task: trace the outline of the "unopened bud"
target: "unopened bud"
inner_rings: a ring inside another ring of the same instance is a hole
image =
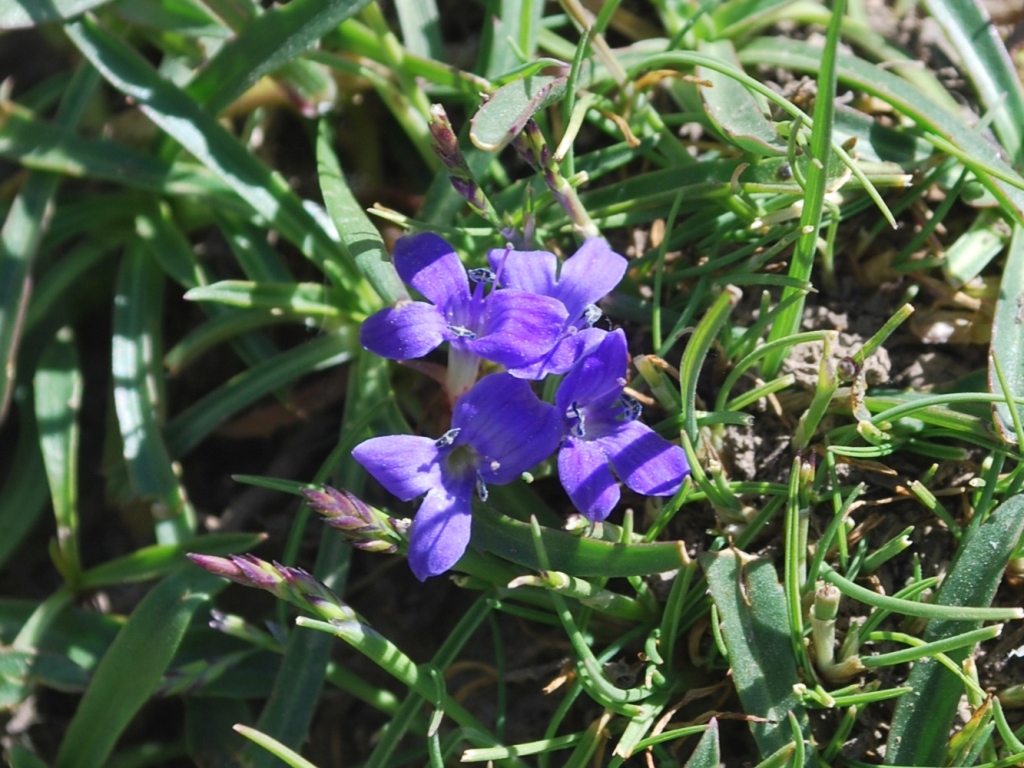
[[[383,513],[371,507],[347,490],[340,490],[325,486],[321,489],[304,489],[303,494],[311,507],[325,518],[325,522],[343,533],[354,547],[368,551],[394,553],[403,539],[396,530],[393,521]]]

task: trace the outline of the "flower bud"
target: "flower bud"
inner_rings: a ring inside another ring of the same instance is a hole
[[[325,522],[340,531],[354,547],[368,551],[394,553],[403,539],[395,530],[393,522],[388,516],[366,504],[356,496],[344,489],[340,490],[325,486],[321,489],[304,489],[303,494],[312,509],[324,516]]]

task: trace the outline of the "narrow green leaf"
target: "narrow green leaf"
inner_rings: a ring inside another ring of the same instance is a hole
[[[995,211],[983,211],[966,231],[962,233],[944,253],[945,261],[944,270],[954,286],[959,287],[980,275],[982,271],[1004,248],[1008,239],[1005,227]]]
[[[235,340],[239,336],[273,324],[289,322],[306,324],[308,316],[279,310],[245,310],[225,313],[210,319],[193,329],[164,355],[164,364],[171,376],[176,375],[210,349],[222,343]]]
[[[961,60],[960,67],[971,81],[985,109],[994,111],[992,123],[995,132],[1014,165],[1024,164],[1024,87],[1017,69],[995,27],[984,4],[976,0],[925,0],[925,5],[933,18],[939,23]]]
[[[800,281],[809,281],[812,272],[823,215],[827,176],[826,172],[830,159],[837,84],[837,52],[840,40],[842,21],[846,6],[846,0],[831,0],[832,17],[828,27],[825,48],[819,54],[820,62],[809,150],[811,162],[807,167],[804,199],[800,220],[800,236],[795,244],[788,275]],[[768,339],[773,342],[799,332],[803,315],[804,299],[798,289],[787,287],[783,291],[780,303],[785,304],[773,322]],[[767,379],[777,376],[785,354],[781,350],[765,356],[763,372]],[[787,304],[787,299],[795,299]]]
[[[445,49],[440,29],[440,14],[435,0],[396,0],[395,7],[405,47],[411,54],[440,61],[445,61]]]
[[[774,18],[775,14],[787,5],[791,4],[795,0],[729,0],[714,8],[711,17],[715,24],[719,39],[735,40],[750,33],[754,29]]]
[[[347,292],[354,292],[358,281],[354,268],[338,245],[292,191],[285,180],[260,162],[213,117],[169,81],[162,78],[141,56],[90,19],[81,19],[65,26],[65,31],[80,50],[114,87],[133,99],[144,113],[212,171],[308,257]],[[353,300],[358,306],[359,298],[353,293]]]
[[[68,727],[53,768],[103,768],[117,741],[130,721],[156,688],[169,664],[197,608],[225,586],[225,581],[196,568],[188,568],[169,577],[158,585],[141,601],[100,662],[93,678]]]
[[[45,23],[70,19],[87,11],[105,5],[110,0],[47,0],[47,2],[35,2],[31,0],[0,0],[0,30],[34,27]]]
[[[943,762],[957,707],[963,692],[963,684],[932,657],[916,662],[906,683],[914,690],[899,699],[893,718],[884,761],[890,765],[939,765]],[[1024,495],[1017,495],[1001,504],[961,549],[936,595],[935,604],[941,606],[989,606],[1002,579],[1005,567],[1024,530]],[[982,622],[950,619],[930,621],[922,638],[927,642],[933,642],[977,629]],[[971,653],[971,649],[961,648],[947,654],[958,665]]]
[[[11,761],[11,768],[48,768],[47,764],[40,758],[31,752],[26,748],[18,744],[13,744],[9,753],[9,757]]]
[[[488,101],[484,103],[472,118],[469,136],[474,145],[489,152],[499,152],[521,132],[530,118],[539,111],[559,101],[565,96],[567,77],[533,76],[514,80],[493,93]]]
[[[623,545],[579,536],[548,528],[542,528],[541,533],[551,569],[563,572],[573,576],[633,576],[664,572],[682,567],[687,559],[683,542],[666,542]],[[542,569],[528,524],[500,515],[485,505],[475,505],[472,542],[476,546],[534,570]]]
[[[32,407],[27,404],[20,404],[18,410],[18,435],[13,462],[0,489],[0,530],[4,531],[0,539],[0,565],[4,564],[17,549],[42,513],[48,496],[46,484],[41,480],[46,476]]]
[[[288,3],[273,6],[255,18],[235,37],[221,48],[186,88],[186,94],[214,114],[221,111],[262,77],[284,66],[315,46],[323,36],[366,6],[371,0],[292,0]]]
[[[127,555],[107,561],[84,572],[79,585],[81,589],[93,589],[148,580],[164,576],[188,563],[186,553],[222,555],[244,552],[256,546],[266,538],[264,534],[250,533],[210,534],[175,544],[156,544],[141,548]]]
[[[695,72],[698,78],[711,84],[700,88],[701,97],[709,117],[722,134],[746,151],[758,156],[786,156],[788,144],[780,136],[766,116],[762,99],[758,99],[738,81],[716,70],[698,67]],[[698,49],[702,53],[726,62],[739,70],[740,66],[732,44],[728,39],[711,42],[702,42]]]
[[[183,295],[186,300],[200,302],[212,302],[238,308],[285,311],[294,316],[305,316],[317,318],[337,318],[343,314],[337,303],[331,300],[331,291],[318,283],[274,283],[228,280],[193,288]]]
[[[962,162],[975,173],[988,190],[993,194],[1008,217],[1024,224],[1024,182],[999,156],[998,152],[987,142],[980,140],[976,132],[964,124],[962,120],[923,95],[918,89],[903,79],[853,56],[838,55],[838,79],[845,85],[877,97],[894,106],[899,113],[911,119],[925,130],[948,140],[963,151]],[[768,41],[756,40],[739,53],[740,61],[748,65],[762,64],[779,66],[799,71],[813,72],[819,69],[821,62],[820,50],[802,42],[777,36]],[[1015,179],[1014,185],[991,175],[991,169],[1005,177]]]
[[[235,726],[234,730],[261,747],[269,753],[276,757],[292,768],[317,768],[314,764],[303,758],[296,752],[275,739],[254,728],[239,724]]]
[[[73,584],[77,581],[81,567],[78,540],[78,485],[77,478],[79,435],[78,421],[83,389],[83,380],[79,365],[74,335],[70,328],[64,327],[44,352],[34,379],[34,398],[41,448],[56,521],[57,548],[60,558],[59,568],[66,581]]]
[[[160,365],[162,306],[164,281],[162,271],[144,252],[144,246],[137,242],[129,247],[125,255],[118,280],[115,299],[112,356],[112,370],[115,408],[122,441],[123,453],[133,491],[151,504],[159,543],[172,544],[190,538],[195,524],[195,515],[175,471],[161,433],[160,418],[163,373]]]
[[[191,162],[182,162],[170,165],[152,156],[108,140],[84,138],[54,123],[39,119],[22,107],[8,101],[0,113],[0,156],[34,170],[48,171],[75,177],[87,177],[110,181],[141,189],[174,195],[199,195],[211,197],[222,207],[231,207],[238,212],[250,215],[252,208],[237,198],[230,187],[203,167]],[[112,208],[115,215],[122,216],[124,212]]]
[[[230,37],[231,30],[217,21],[214,15],[197,0],[118,0],[114,10],[117,15],[135,25],[188,37],[224,39]]]
[[[168,452],[173,456],[180,456],[193,448],[219,425],[266,394],[308,373],[343,363],[351,359],[358,346],[357,335],[351,327],[344,326],[339,329],[294,349],[282,353],[238,375],[208,395],[194,403],[170,422],[165,431]]]
[[[30,277],[33,263],[49,218],[60,178],[50,173],[33,173],[27,178],[13,201],[0,230],[0,424],[4,421],[14,384],[18,345],[31,290]],[[68,129],[77,122],[98,81],[98,72],[86,64],[78,69],[61,101],[56,120],[59,127]],[[6,133],[6,120],[3,114],[7,108],[7,101],[0,108],[0,135]],[[7,9],[6,0],[0,0],[0,20]]]
[[[685,768],[717,768],[722,764],[719,739],[719,730],[716,718],[712,718],[709,722],[707,728],[684,767]]]
[[[1006,378],[1010,397],[1024,397],[1024,227],[1017,225],[1014,229],[1001,282],[993,320],[990,358],[996,358]],[[994,404],[996,424],[1004,440],[1014,443],[1017,438],[1010,405],[1004,402]],[[989,389],[993,394],[1000,395],[1002,390],[993,364],[990,359],[988,377]],[[1016,406],[1020,418],[1024,421],[1024,407]]]
[[[792,687],[800,682],[792,649],[786,599],[771,560],[748,557],[736,550],[701,554],[700,561],[707,577],[710,594],[718,611],[734,684],[746,714],[764,718],[766,722],[751,722],[750,728],[763,758],[791,744],[793,736],[786,718],[792,712],[806,736],[809,730],[805,712]]]
[[[382,237],[377,229],[359,205],[346,182],[332,145],[332,135],[328,121],[322,120],[319,126],[316,145],[319,182],[327,209],[340,235],[342,247],[346,249],[358,269],[386,305],[393,305],[403,299],[407,299],[409,295],[390,258]]]

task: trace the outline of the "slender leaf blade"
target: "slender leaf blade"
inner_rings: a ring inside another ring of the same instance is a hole
[[[1024,397],[1024,227],[1017,225],[1014,229],[1001,282],[993,320],[990,357],[997,359],[1006,378],[1010,397]],[[1017,438],[1009,403],[995,403],[995,421],[1003,439],[1009,442],[1015,442]],[[1003,394],[994,365],[990,360],[988,378],[990,391],[994,394]],[[1024,407],[1016,406],[1021,419],[1024,420]]]
[[[154,588],[139,604],[102,659],[88,688],[69,725],[53,768],[100,768],[105,765],[118,739],[130,721],[156,688],[175,653],[196,610],[224,586],[224,581],[196,568],[188,568],[170,576]]]
[[[916,662],[906,684],[914,690],[900,697],[894,713],[884,761],[890,765],[942,765],[951,730],[964,685],[933,657]],[[983,607],[990,605],[1001,580],[1006,565],[1024,530],[1024,494],[1018,494],[1000,505],[962,548],[934,599],[938,605]],[[924,642],[931,642],[977,629],[981,622],[957,620],[931,620],[923,635]],[[948,656],[957,664],[966,659],[972,649],[964,648],[948,652]]]

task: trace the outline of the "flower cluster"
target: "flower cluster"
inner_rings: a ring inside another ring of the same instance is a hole
[[[420,580],[452,568],[469,543],[473,494],[486,501],[488,485],[507,484],[556,452],[560,480],[576,508],[592,521],[605,520],[620,499],[617,477],[638,494],[673,496],[690,470],[684,452],[638,421],[640,404],[624,392],[629,358],[624,333],[594,327],[602,313],[596,304],[621,281],[627,264],[602,238],[589,238],[574,255],[560,264],[554,253],[497,249],[488,254],[489,269],[466,270],[452,246],[435,234],[423,233],[399,239],[394,251],[394,264],[401,278],[426,300],[404,301],[365,320],[359,338],[366,349],[389,359],[404,360],[423,357],[448,341],[447,391],[453,404],[451,428],[438,439],[405,435],[376,437],[357,445],[352,454],[387,490],[405,502],[425,495],[410,530],[409,563]],[[540,400],[530,382],[563,374],[552,404]],[[506,371],[478,378],[482,359],[502,365]]]

